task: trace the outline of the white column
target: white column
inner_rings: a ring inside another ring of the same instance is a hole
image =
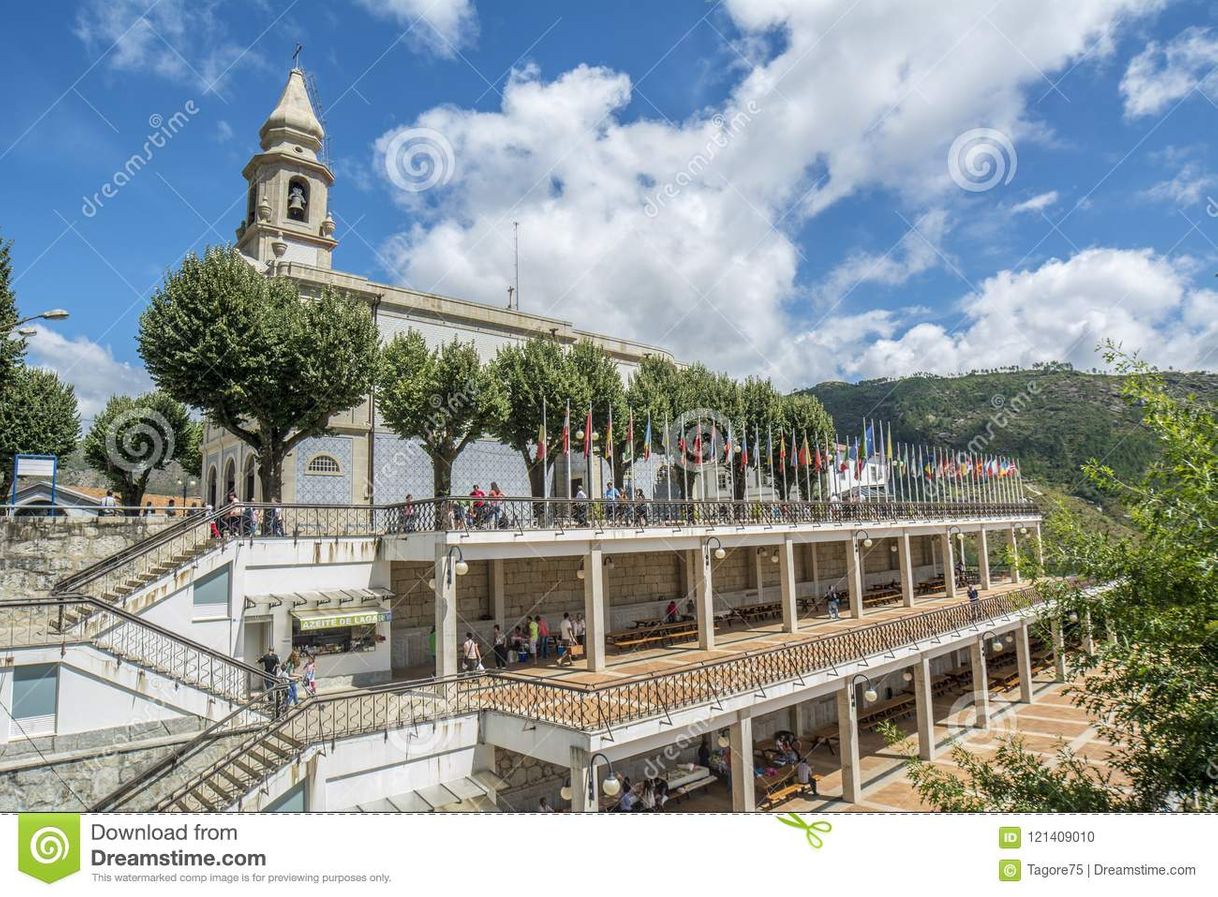
[[[504,569],[505,563],[503,559],[494,559],[489,562],[489,576],[492,608],[491,612],[494,620],[501,628],[506,630],[505,591],[505,576]]]
[[[756,808],[753,756],[752,718],[745,716],[729,727],[731,767],[732,806],[733,812],[753,812]]]
[[[451,561],[448,554],[450,547],[440,541],[435,548],[434,578],[435,632],[435,675],[440,678],[454,676],[459,672],[457,620],[457,597],[455,563],[455,552]]]
[[[837,696],[839,747],[842,769],[842,799],[850,803],[858,803],[862,792],[858,731],[857,710],[854,685],[847,680],[839,690]]]
[[[1032,703],[1033,697],[1032,669],[1028,625],[1025,621],[1015,631],[1017,667],[1020,689],[1020,701],[1024,703]]]
[[[794,545],[791,538],[787,535],[779,549],[779,566],[783,627],[784,632],[793,633],[798,631],[798,614],[794,558]]]
[[[325,812],[327,808],[327,770],[329,759],[325,751],[319,751],[307,763],[307,781],[305,793],[307,812]]]
[[[695,615],[698,626],[699,648],[703,650],[712,650],[715,646],[715,638],[713,604],[713,580],[711,562],[711,553],[706,542],[704,540],[697,552],[695,575]]]
[[[977,541],[978,545],[979,587],[983,590],[988,590],[992,588],[989,558],[987,533],[984,526],[979,529]]]
[[[1095,644],[1093,624],[1090,609],[1086,608],[1080,614],[1082,634],[1082,650],[1088,654],[1093,654],[1095,651]]]
[[[953,536],[951,532],[942,534],[941,539],[941,553],[943,562],[946,597],[953,599],[957,597],[957,591],[955,577],[955,547],[953,543]]]
[[[860,542],[852,535],[848,540],[846,548],[847,572],[847,583],[851,614],[853,618],[859,619],[863,618],[866,612],[863,601],[864,596],[863,579],[863,559],[860,553]]]
[[[903,532],[897,539],[899,568],[903,607],[914,607],[915,601],[915,592],[914,588],[911,539],[907,532]]]
[[[915,698],[918,737],[919,757],[924,760],[932,760],[937,752],[937,748],[934,730],[934,715],[932,681],[929,658],[921,657],[913,667],[913,687]]]
[[[600,542],[593,542],[584,556],[584,613],[586,626],[585,639],[585,653],[588,671],[603,672],[606,665],[605,634],[606,628],[606,611],[603,554]]]
[[[1055,671],[1055,682],[1062,682],[1066,681],[1066,663],[1063,626],[1061,619],[1054,619],[1051,624],[1052,642]]]
[[[989,728],[988,683],[988,675],[984,637],[981,637],[970,646],[970,662],[972,677],[972,687],[975,716],[974,726],[983,730]]]
[[[594,798],[590,801],[588,795],[590,782],[594,783],[595,778],[589,765],[589,753],[584,749],[573,745],[570,750],[571,758],[569,769],[571,796],[571,811],[576,813],[585,812],[594,813],[599,811],[599,801],[594,792]]]
[[[1011,551],[1012,560],[1011,571],[1012,582],[1017,584],[1021,582],[1019,563],[1019,550],[1016,527],[1012,524],[1009,529],[1009,543]]]

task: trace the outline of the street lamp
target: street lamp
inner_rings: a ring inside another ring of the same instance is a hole
[[[859,673],[854,676],[851,681],[851,692],[856,687],[860,679],[864,680],[867,687],[863,694],[864,701],[868,703],[874,703],[878,698],[878,694],[869,678],[864,674]]]
[[[997,634],[995,630],[991,629],[982,633],[980,639],[983,645],[987,636],[992,636],[991,647],[995,653],[1001,652],[1004,648],[1004,644],[1001,637]]]
[[[718,560],[722,560],[726,557],[726,552],[721,543],[718,537],[712,536],[706,542],[704,546],[704,556],[708,562],[712,553],[711,546],[711,542],[714,542],[716,547],[713,550],[713,557]]]
[[[588,790],[588,799],[590,803],[596,800],[595,786],[596,776],[595,770],[597,757],[602,759],[608,769],[608,773],[601,785],[602,790],[607,797],[615,797],[621,792],[621,782],[616,775],[609,760],[603,753],[598,752],[589,757]],[[565,801],[571,801],[574,793],[571,781],[569,779],[560,790],[560,797]]]
[[[459,576],[464,576],[468,571],[468,565],[465,561],[461,549],[457,546],[453,546],[449,551],[447,555],[447,563],[446,585],[452,585],[454,581],[453,576],[454,572]],[[457,558],[455,565],[453,562],[453,555],[455,554]]]
[[[854,537],[856,541],[860,541],[860,536],[862,537],[861,541],[864,548],[871,548],[873,544],[873,540],[866,530],[859,530],[855,532]]]
[[[16,330],[23,335],[32,335],[33,329],[17,330],[24,325],[36,320],[62,320],[69,317],[69,311],[62,309],[52,309],[47,311],[20,319],[10,326],[9,331]]]

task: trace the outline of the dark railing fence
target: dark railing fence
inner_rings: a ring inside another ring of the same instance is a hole
[[[581,685],[489,672],[440,680],[430,679],[327,694],[282,712],[278,692],[257,696],[98,803],[93,811],[167,811],[207,779],[231,788],[233,803],[274,773],[272,769],[255,779],[242,769],[242,761],[264,741],[279,736],[302,749],[348,737],[403,729],[422,723],[489,710],[585,732],[596,732],[741,694],[763,693],[765,688],[843,666],[864,658],[971,631],[982,632],[998,619],[1035,608],[1046,601],[1032,587],[858,628],[827,637],[816,637],[659,674],[641,674],[604,685]],[[241,736],[215,749],[219,740]],[[241,781],[244,792],[231,785]]]

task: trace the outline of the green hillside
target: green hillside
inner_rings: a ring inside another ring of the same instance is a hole
[[[865,381],[854,384],[827,381],[807,391],[821,400],[842,435],[860,433],[863,416],[893,424],[893,440],[945,446],[965,452],[971,445],[982,453],[1011,455],[1020,459],[1025,478],[1050,485],[1059,491],[1093,501],[1101,500],[1080,472],[1080,466],[1093,457],[1112,467],[1121,476],[1140,474],[1154,454],[1154,443],[1142,428],[1136,409],[1129,408],[1119,395],[1120,376],[1082,372],[1055,363],[1030,370],[1008,369],[949,377],[927,376]],[[1218,374],[1166,372],[1164,376],[1172,392],[1192,393],[1210,401],[1218,400]]]

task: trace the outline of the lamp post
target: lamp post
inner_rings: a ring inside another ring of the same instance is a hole
[[[726,557],[726,552],[717,536],[711,536],[703,546],[704,560],[709,563],[712,553],[715,560],[722,560]],[[716,547],[712,550],[710,546],[713,541]]]
[[[62,320],[69,317],[69,312],[63,309],[52,309],[47,311],[20,319],[10,326],[6,332],[17,330],[26,324],[36,320]],[[19,331],[24,335],[30,335],[31,331]]]
[[[603,793],[608,797],[615,797],[621,792],[621,782],[616,775],[608,758],[601,751],[591,755],[589,759],[588,780],[588,792],[587,797],[590,804],[596,800],[596,762],[599,757],[608,769],[608,773],[601,785]],[[570,802],[574,795],[574,791],[570,779],[560,790],[560,797],[565,801]]]
[[[854,538],[856,542],[861,541],[864,548],[871,548],[874,543],[867,530],[857,530],[854,534]]]
[[[448,552],[447,557],[448,561],[446,577],[447,581],[447,585],[452,585],[454,581],[453,576],[455,571],[456,575],[461,576],[465,575],[468,571],[468,564],[464,560],[460,547],[454,545]],[[455,553],[457,560],[454,565],[452,560]]]
[[[1004,643],[1000,635],[998,635],[994,629],[989,629],[981,634],[980,638],[983,648],[987,636],[992,636],[991,645],[992,649],[996,654],[1004,650]]]
[[[858,673],[851,679],[851,695],[853,699],[854,690],[861,678],[865,682],[867,687],[863,694],[864,701],[867,703],[874,703],[878,698],[878,694],[869,678],[864,674]]]

